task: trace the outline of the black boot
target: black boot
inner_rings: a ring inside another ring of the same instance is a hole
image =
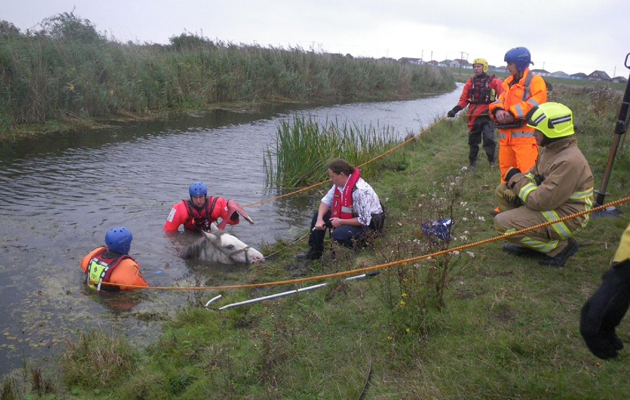
[[[323,253],[323,245],[325,237],[326,230],[311,230],[309,237],[309,243],[310,249],[308,253],[297,254],[297,258],[300,259],[316,260],[321,258]]]

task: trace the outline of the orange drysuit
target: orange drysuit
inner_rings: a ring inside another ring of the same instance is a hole
[[[516,122],[522,125],[518,127],[508,128],[501,128],[501,124],[496,126],[499,130],[499,163],[501,174],[501,182],[506,182],[502,179],[511,167],[515,167],[524,172],[529,170],[535,163],[538,156],[538,147],[534,135],[534,129],[527,126],[525,122],[525,117],[530,110],[540,104],[547,102],[547,93],[545,81],[539,76],[533,74],[526,67],[520,80],[515,83],[513,75],[506,78],[502,85],[504,90],[495,102],[490,104],[489,109],[491,116],[496,122],[495,113],[499,110],[504,110],[512,114]]]
[[[127,258],[122,259],[117,265],[113,267],[113,270],[107,279],[102,281],[116,284],[116,286],[110,285],[102,285],[100,289],[112,291],[118,288],[121,290],[130,290],[135,289],[124,285],[142,286],[145,287],[149,286],[140,273],[140,268],[136,261],[127,255]],[[90,264],[105,248],[103,246],[95,249],[83,258],[81,262],[81,268],[86,275]],[[92,282],[91,286],[96,288],[99,282]]]

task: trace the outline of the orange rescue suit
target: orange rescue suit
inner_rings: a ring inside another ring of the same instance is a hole
[[[116,284],[120,290],[130,290],[135,289],[124,285],[128,285],[148,287],[149,286],[140,273],[140,268],[137,262],[132,257],[128,257],[120,261],[120,262],[113,270],[113,271],[109,277],[109,283]],[[82,271],[87,274],[89,264],[96,255],[100,252],[102,252],[105,247],[100,247],[95,249],[83,258],[81,262]],[[110,285],[104,285],[102,286],[113,287]]]
[[[234,220],[228,219],[227,211],[228,209],[227,205],[228,201],[221,197],[208,197],[204,205],[197,215],[191,215],[190,211],[197,212],[192,205],[191,200],[184,200],[174,205],[164,225],[164,231],[171,232],[177,231],[180,226],[184,225],[185,230],[200,232],[202,228],[207,230],[210,229],[210,225],[219,219],[227,220],[227,224],[234,225],[239,223],[238,219]]]
[[[503,129],[498,124],[499,132],[499,162],[501,173],[501,182],[506,182],[502,179],[511,167],[515,167],[524,172],[528,171],[535,164],[539,149],[534,136],[534,129],[529,127],[525,123],[525,117],[532,108],[547,101],[547,91],[545,81],[539,76],[532,74],[528,67],[523,71],[523,75],[519,81],[514,81],[514,76],[510,76],[503,81],[503,91],[495,102],[490,104],[489,109],[491,117],[496,121],[495,114],[498,110],[504,110],[511,113],[517,123],[522,123],[520,127],[507,128]]]

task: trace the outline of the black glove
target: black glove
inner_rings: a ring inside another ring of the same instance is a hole
[[[453,118],[458,112],[462,110],[462,107],[458,106],[455,106],[452,110],[448,111],[447,115],[449,118]]]
[[[630,259],[629,259],[615,265],[602,275],[602,284],[581,309],[580,331],[590,351],[596,356],[602,359],[614,358],[623,347],[623,344],[617,335],[615,330],[623,318],[630,305]]]
[[[507,172],[504,178],[505,181],[507,182],[515,175],[519,173],[521,173],[520,169],[513,167],[511,167]]]

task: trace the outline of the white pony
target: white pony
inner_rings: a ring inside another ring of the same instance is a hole
[[[257,250],[247,245],[234,236],[220,230],[212,230],[211,232],[203,231],[203,237],[196,242],[188,246],[181,254],[182,258],[187,259],[198,259],[203,261],[214,262],[225,264],[239,264],[260,263],[264,262],[264,256]]]

